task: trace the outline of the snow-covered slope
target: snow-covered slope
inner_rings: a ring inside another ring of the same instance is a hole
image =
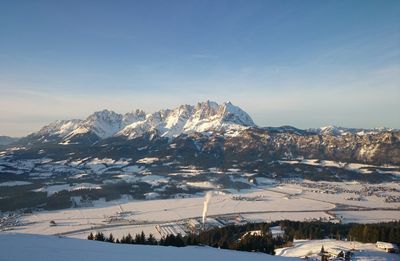
[[[66,136],[66,139],[69,139],[77,135],[89,133],[95,133],[98,137],[102,138],[106,138],[111,136],[115,133],[119,131],[123,126],[123,122],[128,123],[126,124],[132,123],[128,120],[136,120],[136,116],[132,115],[125,117],[112,111],[106,110],[96,112],[91,115],[85,120],[75,129]]]
[[[189,260],[193,261],[216,260],[221,261],[225,260],[234,261],[250,260],[255,261],[261,260],[266,261],[280,260],[284,261],[295,260],[299,259],[280,257],[259,253],[251,253],[205,247],[186,247],[180,248],[172,247],[152,246],[117,244],[67,238],[61,238],[53,236],[45,236],[21,234],[0,234],[0,260],[7,261],[29,260],[34,261],[50,260],[57,261],[82,260],[88,261],[115,260],[151,260],[157,261],[162,260],[166,261]]]
[[[82,120],[74,119],[72,120],[58,120],[49,124],[45,126],[38,132],[35,134],[42,135],[47,136],[47,135],[51,136],[55,135],[56,136],[64,137],[79,127],[79,126],[82,122]]]
[[[399,260],[399,255],[397,254],[388,253],[376,247],[375,244],[368,243],[364,243],[349,241],[342,241],[330,239],[326,239],[324,240],[300,240],[295,242],[293,246],[286,248],[276,249],[276,254],[279,256],[296,257],[303,258],[306,256],[313,259],[315,258],[319,258],[318,253],[319,255],[322,245],[324,248],[324,250],[331,254],[336,256],[341,251],[351,251],[352,249],[356,249],[356,251],[353,251],[354,255],[351,260],[376,261],[395,260]]]
[[[71,120],[58,120],[51,123],[43,127],[37,132],[31,134],[26,137],[21,139],[22,141],[35,142],[33,143],[40,142],[57,142],[63,139],[68,135],[75,130],[81,125],[83,121],[78,119],[73,119]]]

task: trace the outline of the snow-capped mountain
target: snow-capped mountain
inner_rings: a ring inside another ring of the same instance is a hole
[[[99,138],[106,138],[111,136],[117,131],[121,128],[122,119],[122,115],[116,113],[112,111],[106,110],[96,112],[91,115],[85,120],[74,130],[66,136],[67,140],[75,136],[88,133],[92,133],[96,134]]]
[[[187,132],[193,131],[196,132],[201,132],[213,129],[237,127],[242,127],[255,126],[253,121],[248,114],[238,107],[229,102],[226,102],[221,105],[219,105],[213,102],[209,102],[205,103],[201,103],[197,104],[194,108],[193,116],[188,120],[183,129]]]
[[[256,125],[248,114],[238,107],[229,102],[226,102],[220,105],[215,102],[209,101],[205,101],[194,106],[188,105],[182,105],[174,109],[161,110],[147,115],[144,111],[140,110],[124,114],[119,114],[109,110],[97,111],[84,120],[68,120],[56,121],[44,127],[39,131],[30,135],[42,141],[52,141],[56,138],[60,138],[63,143],[87,135],[94,135],[100,139],[108,138],[113,136],[126,137],[130,139],[141,136],[146,133],[156,133],[160,136],[167,137],[175,137],[185,133],[213,131],[218,131],[232,129],[238,129]]]

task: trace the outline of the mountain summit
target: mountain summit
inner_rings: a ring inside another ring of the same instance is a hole
[[[256,126],[248,114],[238,107],[233,105],[229,102],[226,102],[220,105],[215,102],[210,101],[206,101],[193,106],[187,105],[183,105],[171,110],[163,110],[147,115],[145,119],[141,121],[137,121],[129,125],[116,134],[118,135],[133,138],[140,136],[147,132],[151,131],[155,132],[161,136],[168,137],[176,137],[183,133],[203,132],[212,131],[217,131],[233,129],[240,129],[244,127]]]

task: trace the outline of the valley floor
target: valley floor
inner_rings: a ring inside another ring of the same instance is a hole
[[[384,198],[375,195],[363,196],[362,200],[354,201],[353,197],[357,196],[357,190],[361,186],[357,183],[343,183],[323,182],[325,183],[295,184],[282,184],[278,186],[260,188],[228,194],[215,194],[212,198],[209,206],[207,224],[218,226],[235,223],[254,222],[266,222],[285,219],[302,221],[307,220],[318,220],[349,223],[347,222],[371,223],[392,221],[400,219],[400,202],[385,202]],[[111,233],[118,238],[129,233],[134,234],[139,233],[143,230],[147,234],[152,233],[158,238],[169,233],[178,233],[185,234],[190,219],[200,222],[203,208],[203,197],[199,197],[172,199],[131,201],[129,202],[100,205],[96,207],[84,208],[75,208],[53,211],[44,211],[14,216],[15,222],[8,226],[3,226],[1,230],[11,232],[50,235],[60,235],[78,238],[86,238],[90,232],[101,231],[107,235]],[[327,188],[337,188],[337,186],[346,187],[346,192],[326,194]],[[386,188],[397,187],[399,183],[389,183],[382,185]]]

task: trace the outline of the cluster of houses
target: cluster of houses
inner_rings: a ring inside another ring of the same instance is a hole
[[[6,214],[1,216],[0,217],[0,231],[5,231],[10,229],[13,227],[19,226],[22,225],[19,219],[21,215],[17,214]]]

